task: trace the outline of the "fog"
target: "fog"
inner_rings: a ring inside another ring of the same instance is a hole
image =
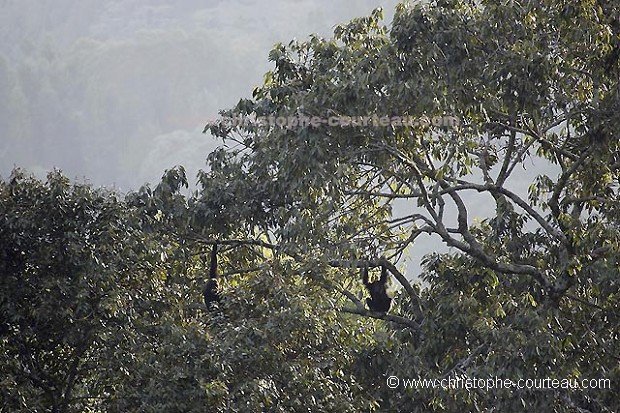
[[[266,56],[276,42],[287,43],[294,38],[304,40],[313,32],[328,38],[336,25],[367,14],[376,6],[383,6],[388,24],[397,0],[201,0],[0,0],[0,96],[0,177],[6,178],[14,167],[20,166],[42,178],[51,168],[58,168],[75,181],[111,187],[124,192],[159,180],[164,170],[179,164],[185,166],[191,183],[199,169],[205,169],[205,156],[219,144],[212,136],[201,133],[206,122],[217,118],[218,110],[230,107],[243,97],[250,97],[252,89],[261,83],[265,72],[272,67]],[[470,221],[492,214],[494,205],[487,197],[472,195],[467,199],[471,207]],[[429,252],[447,250],[438,239],[420,241],[415,247],[413,271],[419,270],[419,256]],[[511,181],[512,189],[523,196],[536,170],[532,164],[527,172],[522,171]],[[399,205],[396,212],[408,213],[411,206]]]
[[[313,32],[328,38],[336,25],[367,14],[375,7],[383,5],[388,23],[397,1],[357,0],[265,0],[203,1],[195,0],[0,0],[0,96],[0,176],[6,178],[14,167],[19,166],[42,177],[53,168],[59,168],[72,179],[116,188],[125,191],[158,181],[164,170],[178,164],[185,165],[191,181],[199,168],[204,168],[206,156],[218,144],[212,137],[201,133],[205,123],[216,118],[218,110],[232,106],[242,97],[249,97],[253,88],[261,83],[265,72],[272,67],[266,56],[276,42],[288,43],[293,37],[302,40]]]

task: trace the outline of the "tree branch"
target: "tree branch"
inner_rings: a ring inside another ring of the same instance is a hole
[[[340,311],[347,313],[359,315],[367,317],[389,321],[415,329],[419,329],[420,325],[414,321],[406,318],[388,313],[380,313],[369,311],[365,309],[360,310],[359,308],[342,308]]]

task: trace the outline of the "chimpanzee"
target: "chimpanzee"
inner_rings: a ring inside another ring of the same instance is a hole
[[[367,298],[366,303],[371,311],[386,313],[390,308],[392,299],[387,295],[386,285],[388,277],[388,271],[385,265],[381,265],[381,275],[379,279],[369,283],[368,271],[368,267],[362,267],[361,271],[364,284],[370,294],[370,298]]]

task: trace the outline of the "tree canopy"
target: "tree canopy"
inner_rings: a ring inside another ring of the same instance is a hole
[[[616,2],[509,2],[439,1],[399,5],[390,26],[383,25],[381,10],[337,27],[331,39],[317,37],[276,45],[268,55],[274,66],[260,87],[204,129],[225,142],[207,158],[209,169],[198,175],[199,190],[186,194],[187,179],[182,167],[170,169],[154,189],[147,186],[121,200],[81,186],[69,186],[60,175],[50,175],[46,184],[17,174],[0,186],[3,290],[0,305],[9,318],[0,326],[7,381],[3,408],[21,412],[35,405],[50,411],[390,411],[497,411],[612,412],[620,408],[612,389],[620,383],[620,346],[619,212],[620,150],[617,139],[620,26]],[[457,379],[555,380],[572,383],[595,380],[600,386],[570,386],[505,388],[406,386],[406,379]],[[384,267],[392,276],[395,303],[387,313],[370,311],[364,304],[360,272],[365,267],[373,273]],[[212,244],[220,245],[223,302],[213,311],[199,304]],[[422,257],[423,273],[413,278],[406,276],[405,257],[431,238],[449,249]],[[435,119],[459,119],[445,125]],[[402,117],[418,120],[403,125]]]

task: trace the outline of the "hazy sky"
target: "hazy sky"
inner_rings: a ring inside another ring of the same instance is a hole
[[[0,0],[0,96],[0,176],[6,178],[15,165],[42,176],[53,167],[62,169],[70,178],[127,190],[136,189],[146,182],[157,182],[164,170],[178,164],[185,165],[192,180],[197,170],[204,167],[206,156],[216,145],[214,139],[200,132],[206,122],[217,117],[217,111],[232,106],[242,97],[249,97],[253,88],[261,83],[264,73],[272,67],[266,56],[275,43],[305,38],[313,32],[328,38],[336,25],[369,13],[373,8],[383,5],[388,23],[397,1],[367,0],[229,0]]]
[[[375,7],[383,6],[388,24],[398,1],[393,0],[48,0],[0,0],[0,135],[0,177],[6,178],[16,165],[42,177],[55,166],[73,179],[117,188],[124,192],[159,180],[164,170],[179,164],[184,165],[192,182],[198,169],[204,168],[207,154],[218,145],[213,137],[201,133],[206,122],[216,119],[218,110],[230,107],[243,97],[249,97],[253,88],[261,83],[265,72],[272,67],[267,58],[269,51],[276,42],[287,43],[294,38],[302,40],[313,32],[328,38],[336,25],[367,14]],[[492,212],[492,201],[474,194],[469,199],[473,218]],[[445,248],[438,240],[419,243],[414,248],[415,264],[409,269],[417,272],[420,255]],[[535,169],[531,169],[512,182],[512,189],[523,195]],[[397,211],[407,211],[412,206],[398,206]]]

